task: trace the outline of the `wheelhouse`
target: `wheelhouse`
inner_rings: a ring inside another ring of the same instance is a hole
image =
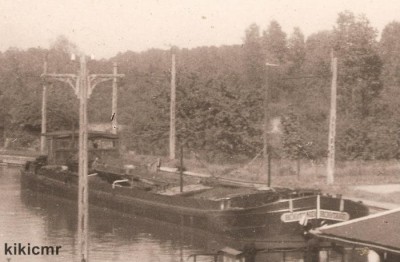
[[[57,131],[46,133],[48,149],[48,156],[47,160],[49,165],[63,165],[71,161],[78,161],[79,141],[79,131]],[[88,146],[89,160],[92,161],[97,158],[102,159],[113,157],[119,157],[119,140],[117,135],[105,132],[89,131],[88,134]]]

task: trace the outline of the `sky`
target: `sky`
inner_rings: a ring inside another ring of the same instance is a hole
[[[339,12],[349,10],[357,14],[365,14],[373,26],[380,32],[389,22],[400,21],[400,0],[394,0],[206,0],[18,0],[0,0],[0,52],[12,47],[23,49],[34,47],[47,48],[60,35],[64,35],[84,52],[97,58],[108,58],[127,50],[142,51],[152,48],[168,49],[173,45],[183,48],[193,48],[199,46],[215,46],[241,44],[245,30],[250,24],[255,23],[264,31],[272,19],[278,21],[287,35],[293,31],[293,27],[299,27],[306,36],[319,31],[333,29]]]

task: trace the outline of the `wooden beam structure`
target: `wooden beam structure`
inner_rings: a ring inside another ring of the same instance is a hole
[[[88,212],[89,207],[88,198],[89,194],[88,179],[88,127],[87,104],[91,94],[96,86],[100,83],[111,80],[113,80],[113,88],[116,87],[116,78],[124,77],[124,74],[117,74],[115,64],[114,67],[113,74],[88,74],[86,56],[82,55],[80,58],[80,69],[78,74],[48,74],[46,69],[42,76],[45,81],[54,80],[64,82],[70,85],[73,89],[79,100],[79,161],[78,174],[79,178],[78,193],[78,239],[80,262],[88,262],[88,223],[89,219]],[[116,105],[116,99],[113,99],[113,110],[114,108],[114,102]]]

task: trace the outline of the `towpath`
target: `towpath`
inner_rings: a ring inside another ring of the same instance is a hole
[[[349,188],[355,192],[360,192],[361,194],[366,193],[369,197],[357,197],[358,194],[355,194],[355,197],[346,197],[355,201],[361,201],[368,206],[374,211],[379,211],[393,209],[400,208],[400,202],[394,201],[382,201],[381,198],[385,199],[385,195],[389,199],[391,198],[388,196],[400,195],[400,184],[383,184],[379,185],[363,185],[353,186]]]

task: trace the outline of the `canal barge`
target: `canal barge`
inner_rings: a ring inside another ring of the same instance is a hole
[[[248,239],[261,239],[273,236],[303,235],[305,231],[325,224],[331,224],[368,215],[368,208],[361,203],[334,196],[324,195],[316,190],[308,190],[281,188],[259,187],[226,181],[213,177],[185,177],[183,186],[177,183],[176,175],[167,175],[158,169],[151,172],[148,167],[137,167],[121,168],[108,164],[119,157],[119,140],[117,135],[100,132],[88,132],[90,165],[89,170],[89,203],[96,206],[108,208],[133,216],[146,217],[217,233],[223,233],[235,238]],[[21,172],[21,182],[24,188],[54,195],[73,200],[78,198],[77,152],[78,132],[53,132],[47,134],[48,155],[39,157],[34,162],[29,162]]]

